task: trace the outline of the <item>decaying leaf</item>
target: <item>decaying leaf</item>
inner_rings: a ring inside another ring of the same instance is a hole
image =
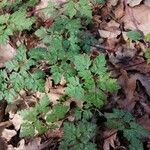
[[[148,35],[146,34],[150,33],[150,27],[149,29],[150,23],[150,11],[149,7],[144,5],[139,5],[141,6],[131,8],[127,8],[126,9],[125,15],[122,20],[124,23],[124,25],[125,29],[136,30],[137,30],[137,26],[138,28],[138,29],[142,31],[145,34],[143,35]],[[130,13],[129,14],[129,9],[130,9]],[[136,27],[135,25],[136,23]]]

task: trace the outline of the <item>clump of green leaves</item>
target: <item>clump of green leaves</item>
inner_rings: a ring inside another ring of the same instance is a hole
[[[0,77],[1,81],[0,88],[0,100],[4,99],[8,101],[6,102],[14,102],[15,99],[18,95],[21,90],[30,90],[34,92],[38,91],[40,92],[44,92],[45,79],[45,75],[44,71],[37,69],[36,70],[31,72],[30,69],[32,66],[36,65],[36,63],[33,59],[27,58],[26,51],[24,46],[20,46],[20,47],[17,51],[17,53],[15,59],[7,62],[6,64],[6,68],[2,70],[0,70]]]
[[[91,116],[92,118],[92,114],[89,110],[85,110],[75,109],[75,119],[74,123],[66,122],[64,124],[64,135],[59,147],[60,150],[68,150],[70,148],[74,150],[85,150],[89,149],[96,150],[96,143],[95,145],[92,141],[93,136],[96,134],[96,126],[95,124],[90,122]]]
[[[33,22],[34,24],[35,19],[32,17],[28,18],[27,15],[27,14],[26,10],[25,10],[19,9],[21,10],[16,11],[12,14],[6,13],[7,14],[0,15],[0,43],[2,44],[6,43],[9,39],[9,35],[10,36],[14,34],[14,32],[19,31],[27,30],[31,29]]]
[[[56,128],[58,126],[54,123],[64,118],[66,113],[67,113],[68,109],[68,107],[62,104],[57,104],[53,106],[50,106],[50,101],[48,97],[48,96],[45,95],[35,106],[35,107],[30,108],[22,111],[20,113],[23,118],[24,121],[21,127],[20,135],[21,137],[32,136],[36,135],[37,133],[40,134],[45,133],[48,129],[52,128]]]
[[[68,84],[66,89],[66,93],[70,96],[78,100],[82,100],[88,102],[86,103],[92,104],[97,107],[104,105],[104,103],[107,97],[107,93],[116,91],[119,87],[115,79],[111,79],[110,76],[110,75],[107,71],[106,65],[106,61],[104,55],[100,54],[102,55],[97,56],[93,61],[91,61],[89,56],[87,55],[79,55],[75,56],[74,61],[75,69],[77,70],[77,74],[76,77],[72,77],[68,79]]]
[[[141,139],[147,137],[148,135],[148,133],[143,127],[136,123],[135,118],[127,111],[116,109],[115,110],[114,108],[113,113],[106,113],[105,116],[107,118],[107,122],[106,123],[107,127],[111,128],[118,129],[118,130],[123,132],[123,136],[128,140],[130,144],[129,146],[130,150],[136,150],[138,149],[143,150],[143,142],[142,144]]]

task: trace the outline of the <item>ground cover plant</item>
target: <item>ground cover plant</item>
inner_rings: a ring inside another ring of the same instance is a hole
[[[149,128],[144,117],[149,121],[149,99],[150,95],[149,90],[149,74],[150,70],[149,61],[149,40],[150,42],[149,34],[145,34],[140,29],[132,30],[119,27],[119,31],[114,28],[121,18],[115,18],[108,13],[114,12],[114,6],[125,4],[126,9],[129,9],[127,4],[120,2],[113,4],[111,2],[102,0],[81,0],[55,1],[42,1],[34,0],[24,1],[20,0],[16,1],[6,1],[0,2],[0,44],[3,50],[9,44],[14,51],[15,55],[12,59],[7,59],[2,55],[0,55],[2,66],[0,69],[0,102],[2,107],[0,121],[0,127],[2,128],[0,141],[4,144],[3,149],[16,149],[21,150],[21,146],[25,149],[38,149],[81,150],[88,150],[105,149],[103,150],[118,149],[143,150],[149,147],[148,137],[149,135]],[[6,138],[5,134],[10,134],[10,139]],[[107,24],[112,21],[109,26]]]

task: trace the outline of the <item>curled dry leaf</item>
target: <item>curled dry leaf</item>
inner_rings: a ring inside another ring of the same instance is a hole
[[[127,0],[127,4],[129,4],[129,6],[133,7],[138,5],[143,1],[141,0]]]
[[[149,33],[150,33],[150,27],[149,29],[150,23],[150,9],[149,7],[144,5],[140,5],[140,6],[132,8],[128,8],[130,7],[126,8],[125,16],[122,19],[123,24],[124,22],[124,28],[127,29],[133,30],[137,30],[137,28],[143,32],[145,36],[146,35]],[[130,13],[129,14],[129,9],[130,9]],[[136,23],[136,27],[135,25]]]

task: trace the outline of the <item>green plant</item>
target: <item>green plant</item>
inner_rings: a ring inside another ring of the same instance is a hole
[[[20,0],[16,1],[18,2],[9,1],[5,0],[5,1],[0,2],[0,8],[4,9],[3,10],[0,16],[0,44],[4,44],[8,42],[9,41],[9,37],[15,34],[16,33],[20,33],[25,30],[29,30],[31,29],[33,24],[35,21],[35,17],[29,17],[27,13],[27,8],[28,8],[35,5],[38,1],[36,0],[29,0],[28,2],[24,3]]]
[[[71,122],[65,122],[64,125],[64,135],[60,144],[59,149],[62,150],[68,150],[70,147],[73,150],[88,150],[93,149],[91,150],[96,150],[96,144],[93,143],[92,140],[91,140],[96,133],[96,126],[95,124],[90,122],[89,120],[91,119],[92,115],[92,114],[89,110],[85,110],[75,109],[75,121],[70,123]]]
[[[67,113],[68,109],[68,107],[60,103],[57,104],[53,106],[50,106],[50,101],[48,97],[48,96],[45,95],[34,107],[24,110],[20,112],[19,112],[23,118],[24,121],[21,127],[20,135],[21,137],[32,136],[36,135],[37,133],[40,134],[45,133],[48,129],[52,128],[56,128],[57,126],[56,122],[64,118],[66,113]]]
[[[130,150],[143,150],[143,142],[142,144],[141,139],[147,137],[148,135],[148,133],[143,127],[136,123],[135,118],[127,111],[116,109],[115,110],[114,108],[113,113],[106,113],[105,116],[107,119],[106,126],[109,128],[113,128],[123,132],[123,136],[128,140],[130,144],[129,146]]]
[[[117,91],[119,87],[115,79],[112,79],[106,67],[106,62],[104,54],[101,54],[94,59],[90,57],[90,46],[98,41],[87,32],[87,26],[92,20],[92,2],[85,0],[80,0],[77,2],[72,0],[62,5],[47,5],[49,6],[41,11],[47,12],[49,9],[49,15],[54,17],[53,23],[50,27],[46,28],[42,26],[35,32],[35,34],[47,48],[36,48],[30,49],[27,53],[26,47],[23,45],[18,46],[16,58],[6,63],[6,68],[0,71],[0,77],[1,81],[0,88],[0,100],[4,99],[9,102],[13,102],[20,95],[20,91],[40,92],[45,93],[45,78],[50,74],[57,85],[63,76],[67,83],[66,94],[76,100],[81,100],[90,106],[99,107],[103,106],[107,98],[107,93]],[[50,107],[47,107],[48,102],[46,97],[34,107],[21,112],[24,120],[21,130],[21,136],[34,135],[37,130],[37,133],[42,133],[53,126],[54,122],[58,119],[63,119],[64,116],[68,109],[62,104]],[[9,9],[4,14],[0,16],[2,31],[0,37],[4,40],[0,43],[6,43],[10,36],[15,32],[21,32],[27,29],[30,30],[36,18],[27,16],[27,8],[32,6],[31,3],[23,3],[20,1],[11,5],[4,3],[3,7]],[[45,73],[44,71],[35,66],[42,61],[50,67],[49,73]],[[42,119],[44,119],[46,123],[44,123],[40,120],[38,115],[43,113]],[[63,10],[60,14],[56,13],[58,9]],[[48,108],[52,111],[46,111],[45,113],[44,107],[47,110]],[[8,29],[10,34],[5,34]],[[21,8],[17,9],[20,4]],[[31,127],[29,132],[26,131]],[[8,13],[11,9],[12,13]]]
[[[22,44],[18,50],[15,59],[7,62],[5,70],[0,70],[0,77],[1,81],[0,88],[0,100],[4,99],[8,101],[6,102],[14,102],[14,100],[18,95],[21,90],[29,90],[35,92],[39,91],[40,92],[44,92],[45,79],[45,75],[44,71],[37,69],[35,71],[31,71],[30,69],[31,67],[36,65],[36,62],[32,59],[28,59],[26,53],[25,48]]]
[[[134,41],[138,41],[142,39],[142,36],[140,32],[134,31],[129,31],[128,33],[127,31],[127,36],[129,39]]]

